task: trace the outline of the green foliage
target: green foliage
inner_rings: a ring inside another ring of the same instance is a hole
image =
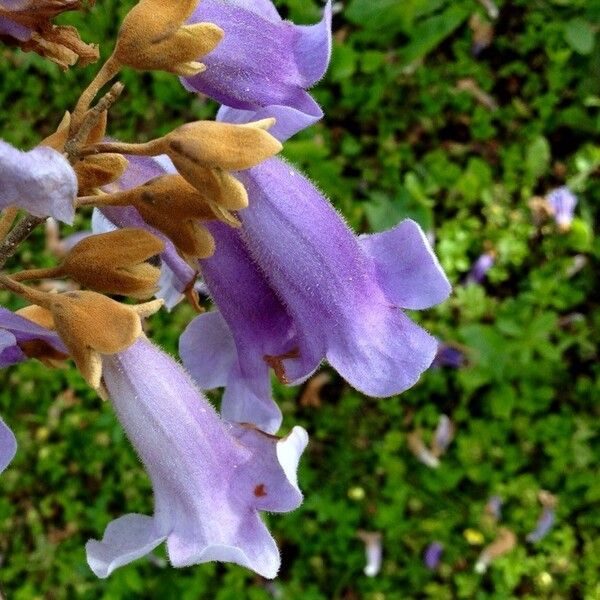
[[[97,581],[86,566],[83,547],[88,537],[98,537],[110,519],[125,512],[153,510],[149,483],[109,406],[94,396],[73,370],[50,371],[33,362],[3,372],[0,411],[20,440],[17,458],[0,479],[0,580],[10,598],[144,598],[265,600],[274,596],[290,600],[446,598],[600,599],[600,483],[596,472],[600,453],[598,344],[600,316],[597,298],[600,244],[593,227],[598,215],[600,152],[599,3],[591,0],[499,1],[500,15],[493,23],[476,0],[350,0],[333,20],[336,32],[332,68],[314,92],[327,114],[326,120],[286,143],[285,156],[305,169],[358,231],[381,230],[410,216],[435,233],[437,253],[456,289],[449,301],[421,316],[422,323],[441,339],[465,347],[469,364],[460,370],[432,369],[403,397],[377,400],[360,397],[333,374],[317,408],[300,404],[298,389],[276,388],[287,428],[298,422],[309,430],[312,441],[299,473],[306,503],[293,514],[267,516],[283,553],[282,573],[270,587],[243,568],[211,564],[181,570],[161,569],[163,555],[122,568],[105,581]],[[1,48],[0,127],[2,138],[29,147],[51,132],[97,67],[65,73],[36,57]],[[154,137],[185,121],[214,115],[215,105],[187,94],[173,76],[124,72],[126,94],[115,108],[109,134],[129,141]],[[482,546],[469,544],[469,528],[490,543],[497,531],[482,518],[484,505],[492,493],[504,497],[502,524],[517,533],[517,548],[494,561],[484,576],[472,570]],[[98,40],[106,57],[120,19],[132,1],[100,0],[89,14],[61,16],[61,21],[79,25],[86,40]],[[442,412],[457,424],[457,436],[437,471],[420,464],[407,448],[407,434],[419,427],[428,441]],[[567,182],[580,198],[571,232],[562,235],[550,220],[534,220],[529,200]],[[150,335],[175,354],[178,334],[193,315],[190,307],[152,319]],[[549,535],[536,545],[524,541],[541,513],[537,495],[542,488],[558,497],[557,520]],[[381,574],[372,579],[363,576],[364,557],[358,529],[383,532],[384,562]],[[472,262],[491,246],[498,259],[483,285],[462,285]],[[280,0],[282,14],[300,22],[314,22],[319,14],[317,1]],[[495,28],[490,46],[473,56],[473,13]],[[422,551],[434,539],[445,544],[442,565],[433,573],[423,566]],[[22,266],[39,265],[51,258],[25,252]]]

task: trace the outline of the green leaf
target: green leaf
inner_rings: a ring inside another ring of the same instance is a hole
[[[416,25],[411,34],[412,41],[409,45],[400,50],[401,59],[404,64],[408,64],[423,57],[430,52],[440,44],[462,24],[469,15],[469,11],[466,7],[452,5],[442,13],[431,17],[423,21]]]
[[[549,168],[551,156],[551,152],[549,143],[543,136],[539,136],[531,143],[527,149],[526,160],[526,171],[534,183],[536,181],[546,173]]]
[[[591,53],[593,49],[595,40],[595,34],[591,24],[583,19],[579,18],[575,18],[566,23],[564,31],[565,39],[572,49],[578,53],[583,55],[587,55]]]

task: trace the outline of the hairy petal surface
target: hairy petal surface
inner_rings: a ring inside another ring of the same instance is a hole
[[[48,147],[39,146],[28,152],[21,151],[0,139],[0,208],[15,206],[26,210],[37,217],[52,217],[70,224],[74,221],[74,201],[77,195],[77,181],[75,173],[67,160],[58,152]]]
[[[309,357],[313,364],[325,356],[350,384],[369,395],[386,396],[398,393],[413,385],[434,358],[437,346],[435,339],[408,319],[397,306],[397,295],[403,271],[411,273],[410,256],[423,252],[424,236],[409,236],[404,256],[406,264],[400,268],[393,268],[383,259],[377,261],[361,247],[360,242],[329,203],[307,179],[282,160],[271,159],[258,166],[237,174],[249,192],[250,206],[239,214],[243,223],[242,234],[253,258],[268,278],[271,285],[293,319],[302,360],[285,360],[287,374],[291,381],[299,381],[309,374],[301,368]],[[438,268],[429,270],[443,290],[433,295],[438,299],[448,292],[447,285]],[[428,304],[430,300],[407,298],[403,302]],[[386,232],[386,244],[399,234]]]
[[[296,345],[293,321],[283,305],[270,286],[264,274],[253,260],[239,233],[226,225],[215,222],[208,225],[216,241],[217,250],[213,256],[200,262],[204,280],[219,311],[198,316],[188,327],[180,340],[180,352],[186,368],[190,371],[202,389],[226,385],[226,390],[222,405],[222,414],[226,419],[237,422],[250,422],[271,433],[276,432],[281,423],[281,412],[272,399],[269,369],[264,357],[288,354]],[[226,355],[212,374],[203,366],[204,357],[218,353]]]
[[[214,51],[202,58],[208,69],[198,75],[182,80],[187,89],[208,95],[228,107],[246,112],[265,107],[272,109],[268,114],[261,112],[257,118],[275,116],[279,119],[284,114],[293,119],[293,127],[288,126],[285,135],[289,137],[291,129],[298,131],[318,121],[323,115],[322,110],[305,90],[315,84],[325,73],[331,54],[331,0],[326,3],[322,20],[313,26],[299,26],[281,19],[271,2],[264,0],[254,3],[243,0],[203,0],[192,15],[191,22],[209,21],[218,25],[225,31],[225,38]],[[246,114],[231,117],[230,122],[246,122]],[[276,138],[281,133],[276,125]]]
[[[235,562],[270,578],[276,576],[280,561],[276,545],[258,514],[259,510],[282,512],[295,509],[303,500],[295,478],[296,463],[307,442],[306,432],[301,428],[295,427],[288,437],[281,440],[250,427],[236,426],[221,420],[211,405],[200,395],[183,369],[168,356],[144,338],[121,353],[103,358],[104,380],[118,417],[150,476],[155,498],[155,516],[128,515],[114,521],[108,526],[102,541],[91,540],[86,546],[89,564],[98,576],[105,577],[115,568],[143,555],[166,539],[170,562],[177,567],[215,560]]]

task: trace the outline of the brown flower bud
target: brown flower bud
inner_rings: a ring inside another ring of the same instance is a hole
[[[275,119],[266,119],[249,125],[239,125],[209,121],[200,121],[183,125],[160,139],[160,150],[169,156],[180,174],[198,190],[218,204],[230,210],[238,210],[246,207],[248,203],[247,194],[242,184],[226,171],[231,171],[247,169],[280,152],[282,148],[282,144],[265,130],[274,124]]]
[[[87,237],[78,243],[69,251],[60,267],[60,273],[73,279],[86,287],[102,293],[123,295],[139,299],[148,298],[156,292],[160,269],[147,261],[164,251],[164,242],[146,230],[137,228],[125,228],[111,232]]]
[[[89,156],[84,159],[79,161],[74,165],[74,169],[77,176],[79,193],[82,194],[113,182],[121,177],[125,171],[128,165],[127,159],[123,156],[119,154],[106,153],[106,154],[93,155]]]
[[[118,63],[142,70],[162,70],[184,76],[191,76],[203,71],[206,67],[196,59],[214,50],[223,37],[223,30],[213,23],[183,24],[198,4],[198,0],[141,0],[124,18],[112,58]]]
[[[265,119],[260,121],[242,125],[210,121],[199,121],[186,124],[177,128],[163,137],[164,150],[176,164],[180,162],[188,167],[201,166],[211,168],[219,168],[229,171],[244,170],[256,165],[281,151],[282,144],[266,130],[275,123],[275,119]]]
[[[129,347],[142,333],[140,317],[133,307],[121,304],[98,293],[86,291],[79,291],[60,294],[48,294],[47,308],[52,314],[56,329],[85,380],[95,389],[100,387],[102,368],[101,355],[116,353]]]
[[[208,230],[199,223],[223,217],[219,214],[216,214],[211,204],[180,175],[172,174],[156,178],[139,187],[102,197],[102,203],[120,206],[134,206],[147,223],[170,238],[182,256],[193,264],[197,258],[205,258],[212,255],[215,249],[214,240]]]

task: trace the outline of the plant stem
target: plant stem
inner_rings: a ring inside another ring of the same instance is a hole
[[[49,304],[48,299],[49,294],[44,292],[38,291],[16,282],[10,277],[0,272],[0,286],[5,288],[22,297],[33,304],[36,304],[41,306],[47,308]]]
[[[22,281],[37,280],[49,278],[62,277],[62,269],[60,265],[55,267],[32,269],[18,272],[11,275],[11,279],[18,282]]]
[[[110,153],[138,155],[152,156],[161,153],[156,144],[157,140],[152,140],[145,143],[108,142],[103,142],[92,145],[82,150],[79,156],[84,156],[103,153]]]
[[[5,264],[9,258],[13,256],[19,246],[31,233],[38,225],[45,221],[45,217],[38,217],[31,215],[25,216],[7,236],[0,246],[0,268],[4,267]]]
[[[85,144],[89,135],[99,120],[103,112],[108,111],[121,94],[124,88],[123,83],[117,82],[111,88],[99,101],[94,107],[87,112],[80,126],[74,135],[65,143],[64,150],[68,158],[71,163],[81,156],[80,151],[80,147]]]
[[[19,208],[15,207],[8,207],[2,212],[2,216],[0,218],[0,243],[4,240],[13,225],[18,213]]]
[[[104,64],[91,82],[81,95],[74,109],[72,120],[72,132],[78,129],[83,121],[85,114],[97,93],[104,85],[119,73],[121,66],[111,55]]]

